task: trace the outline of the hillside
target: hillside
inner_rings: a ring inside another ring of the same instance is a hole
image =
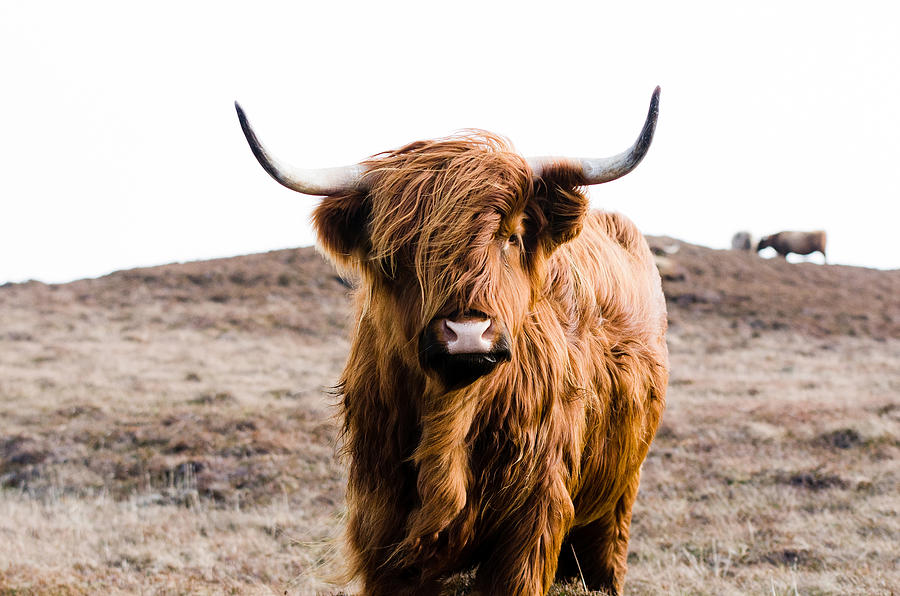
[[[42,305],[57,309],[72,308],[130,309],[172,303],[167,324],[202,328],[233,325],[247,330],[282,329],[322,338],[332,334],[344,337],[349,311],[347,305],[348,286],[312,247],[229,258],[122,271],[98,278],[51,286],[35,282],[0,286],[0,306],[12,309]],[[726,322],[733,327],[746,327],[758,330],[788,330],[817,337],[843,335],[880,339],[900,338],[900,270],[884,271],[857,267],[803,263],[792,264],[778,258],[763,259],[750,252],[715,250],[663,237],[649,237],[650,245],[661,253],[678,249],[665,257],[678,275],[663,278],[671,324]]]
[[[341,569],[336,549],[342,521],[344,467],[336,455],[337,433],[332,391],[347,351],[349,288],[312,248],[305,248],[208,261],[138,269],[62,285],[10,284],[0,287],[0,524],[0,593],[309,593],[338,591],[326,581]],[[900,581],[897,460],[900,450],[900,272],[760,259],[754,254],[712,250],[664,237],[649,240],[668,260],[664,288],[669,305],[672,372],[666,415],[647,462],[633,522],[628,593],[889,593]]]
[[[789,263],[780,258],[764,259],[751,252],[710,249],[662,237],[648,239],[658,253],[677,246],[677,252],[666,256],[681,274],[663,281],[672,322],[689,321],[708,322],[708,318],[723,319],[736,327],[747,327],[757,330],[785,330],[817,337],[846,335],[879,339],[900,338],[900,270],[885,271],[838,265],[821,265],[810,262]]]

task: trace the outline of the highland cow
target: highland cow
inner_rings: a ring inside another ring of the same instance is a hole
[[[786,258],[789,253],[794,253],[800,255],[808,255],[819,251],[827,261],[825,250],[826,246],[826,233],[822,230],[809,232],[799,231],[784,231],[761,238],[756,248],[757,252],[771,246],[781,258]]]
[[[544,595],[555,578],[582,577],[588,587],[618,593],[623,589],[631,515],[641,469],[662,414],[667,382],[666,307],[653,257],[638,228],[620,214],[590,211],[582,187],[623,177],[639,163],[650,145],[658,111],[658,87],[642,132],[630,150],[608,159],[544,157],[524,159],[501,136],[473,131],[451,138],[413,143],[347,168],[300,170],[277,163],[260,144],[239,107],[241,125],[257,159],[277,181],[297,192],[324,196],[313,216],[321,250],[342,270],[357,275],[356,320],[349,357],[341,380],[344,449],[349,461],[347,526],[351,572],[361,579],[366,595],[433,594],[450,574],[476,567],[474,586],[482,594]]]
[[[732,236],[731,246],[732,250],[749,251],[753,249],[752,235],[746,231],[739,231]]]

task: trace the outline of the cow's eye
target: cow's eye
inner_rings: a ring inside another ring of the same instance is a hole
[[[521,238],[518,233],[514,233],[509,236],[506,240],[504,244],[504,250],[508,249],[512,246],[521,246]]]

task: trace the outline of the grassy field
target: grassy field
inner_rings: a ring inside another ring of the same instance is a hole
[[[344,466],[336,457],[336,424],[329,387],[335,382],[347,349],[347,288],[310,249],[132,271],[59,286],[32,283],[0,287],[0,594],[129,594],[140,593],[335,594],[353,587],[340,585]],[[670,306],[672,375],[665,419],[646,463],[634,518],[626,591],[633,594],[894,594],[900,582],[900,276],[895,272],[765,261],[752,256],[685,246],[675,255],[685,274],[665,283]],[[464,577],[447,587],[449,593],[465,593]],[[557,594],[578,594],[577,587],[557,586]]]

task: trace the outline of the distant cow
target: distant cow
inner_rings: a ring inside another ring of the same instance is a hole
[[[735,250],[751,251],[753,249],[752,242],[752,237],[750,233],[746,231],[740,231],[735,233],[732,239],[732,249]]]
[[[773,247],[779,255],[784,258],[790,253],[805,255],[820,251],[824,259],[826,255],[826,233],[822,231],[803,232],[799,231],[783,231],[772,235],[761,238],[757,246],[757,252],[769,247]]]
[[[632,509],[637,494],[641,467],[660,421],[667,383],[666,306],[653,256],[636,226],[620,214],[590,211],[581,187],[611,181],[632,171],[650,146],[658,111],[657,88],[642,133],[630,150],[611,158],[521,157],[502,137],[482,132],[411,144],[346,168],[307,170],[280,165],[262,148],[239,107],[241,125],[256,157],[270,175],[293,191],[325,196],[312,215],[322,250],[342,269],[354,271],[359,279],[351,349],[341,381],[344,449],[349,459],[347,522],[352,572],[362,579],[365,595],[436,594],[448,575],[476,566],[475,588],[479,594],[543,595],[556,577],[581,577],[590,589],[622,592]]]

